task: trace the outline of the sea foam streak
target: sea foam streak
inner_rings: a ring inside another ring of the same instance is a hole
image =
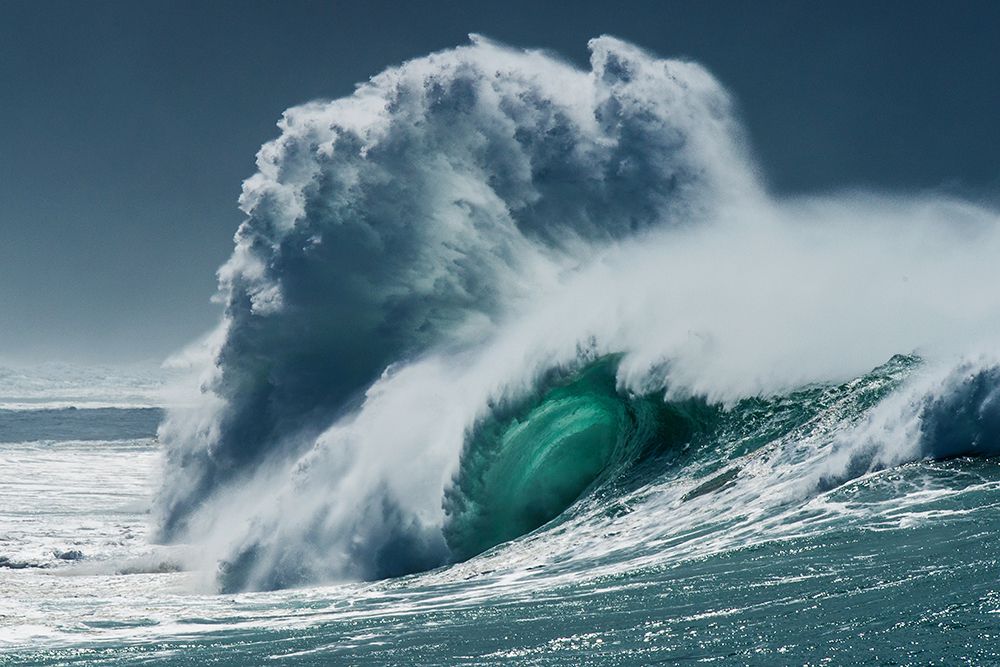
[[[209,565],[220,563],[225,588],[269,588],[320,580],[381,577],[433,567],[455,558],[444,536],[475,432],[498,411],[530,400],[559,373],[573,373],[600,359],[615,359],[614,389],[621,397],[651,395],[732,407],[746,397],[778,395],[808,384],[849,381],[899,353],[918,353],[928,362],[911,392],[856,426],[869,434],[799,457],[764,482],[802,489],[937,452],[930,415],[957,400],[968,413],[994,413],[992,361],[1000,321],[1000,230],[996,211],[945,197],[859,194],[777,200],[761,185],[727,93],[700,65],[655,57],[610,36],[591,40],[591,70],[585,72],[542,52],[513,50],[474,36],[472,45],[431,55],[381,73],[347,98],[288,109],[280,124],[282,134],[258,153],[259,172],[245,182],[241,205],[248,217],[237,233],[234,255],[219,272],[225,317],[210,343],[200,408],[173,411],[159,430],[169,459],[157,511],[160,538],[200,544]],[[970,375],[985,388],[961,389]],[[958,380],[940,382],[955,367]]]

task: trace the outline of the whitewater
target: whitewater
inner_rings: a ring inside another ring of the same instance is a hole
[[[328,664],[633,664],[703,662],[730,664],[984,664],[1000,661],[998,564],[1000,482],[1000,213],[989,205],[934,193],[837,192],[783,199],[770,193],[730,95],[700,64],[663,59],[607,35],[591,40],[587,71],[544,51],[513,49],[473,34],[470,44],[387,68],[347,97],[289,108],[243,187],[234,253],[218,273],[222,319],[215,330],[166,362],[169,379],[103,374],[107,388],[46,373],[0,371],[0,664]]]

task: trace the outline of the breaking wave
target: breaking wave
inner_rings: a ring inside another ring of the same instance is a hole
[[[570,542],[554,534],[579,520],[615,522],[628,497],[643,495],[635,536],[682,534],[739,505],[743,524],[765,526],[770,511],[872,470],[920,458],[996,453],[1000,444],[1000,369],[993,356],[1000,327],[1000,228],[995,210],[942,196],[851,193],[781,200],[767,194],[726,91],[697,63],[660,59],[611,36],[592,39],[587,72],[544,52],[512,49],[474,35],[471,44],[388,68],[345,98],[288,109],[279,125],[282,134],[258,153],[258,172],[244,183],[235,251],[218,275],[226,316],[206,342],[198,408],[173,409],[159,429],[169,457],[156,512],[160,540],[196,543],[225,590],[285,587],[317,581],[395,576],[463,560],[541,528],[551,534],[551,559],[631,548],[629,540],[600,545],[581,528]],[[718,538],[748,539],[728,523]]]

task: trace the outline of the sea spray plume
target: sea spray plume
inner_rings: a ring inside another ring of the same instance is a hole
[[[420,59],[378,76],[350,98],[287,111],[281,137],[260,151],[261,172],[247,182],[243,203],[249,217],[237,236],[237,250],[220,275],[227,311],[214,346],[200,410],[172,413],[160,432],[170,458],[158,506],[163,533],[200,544],[210,568],[220,562],[223,589],[266,588],[341,578],[373,578],[422,569],[456,558],[443,534],[468,536],[459,516],[481,485],[454,476],[479,473],[486,482],[502,476],[474,464],[477,428],[512,407],[538,404],[554,376],[570,377],[597,361],[615,358],[614,375],[596,393],[613,418],[620,400],[700,397],[703,403],[735,405],[745,397],[781,394],[804,384],[848,381],[900,352],[917,351],[946,365],[971,350],[995,344],[1000,327],[1000,229],[995,211],[944,198],[847,195],[772,202],[758,188],[723,91],[696,65],[657,60],[626,44],[605,37],[592,43],[592,72],[580,72],[541,53],[513,51],[484,42]],[[823,450],[774,475],[793,488],[830,463]],[[569,489],[544,506],[550,517],[600,466],[550,478]],[[598,417],[590,439],[597,452],[647,449],[605,447],[602,424],[639,422]],[[516,480],[521,488],[546,493],[543,476]],[[524,438],[511,451],[545,462]],[[690,505],[717,515],[713,493]],[[462,557],[496,540],[470,539]],[[556,454],[576,445],[548,437]],[[681,511],[669,524],[683,527],[688,514]],[[663,524],[652,515],[642,535]],[[487,488],[480,499],[506,497]],[[757,494],[757,506],[774,496]]]
[[[163,536],[175,535],[195,507],[227,481],[267,459],[294,453],[330,424],[348,399],[394,362],[438,344],[464,344],[487,335],[496,317],[587,257],[590,248],[658,224],[695,221],[724,195],[738,199],[755,189],[723,89],[697,64],[659,60],[608,36],[591,41],[592,72],[584,72],[540,52],[512,50],[474,36],[472,45],[418,59],[380,74],[347,98],[288,109],[279,125],[283,133],[258,153],[258,173],[246,181],[240,205],[248,216],[237,233],[235,253],[220,271],[221,297],[226,305],[224,335],[206,391],[220,402],[192,426],[182,418],[170,419],[162,431],[179,474],[170,476],[161,497]]]
[[[1000,366],[992,355],[982,355],[950,365],[936,364],[913,377],[898,391],[875,408],[861,424],[844,432],[837,440],[832,453],[816,472],[819,488],[831,488],[863,474],[920,459],[946,459],[964,456],[1000,456]]]

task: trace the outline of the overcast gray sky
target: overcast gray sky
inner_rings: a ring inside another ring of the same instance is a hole
[[[1000,3],[992,2],[559,2],[70,2],[0,0],[0,361],[128,362],[163,357],[214,325],[219,307],[210,303],[217,267],[230,253],[232,234],[242,218],[236,205],[242,179],[252,174],[258,145],[276,135],[275,122],[287,106],[351,93],[354,84],[401,60],[467,42],[468,32],[478,32],[513,45],[548,48],[584,64],[587,39],[606,32],[663,55],[692,58],[704,64],[736,95],[756,153],[772,190],[784,194],[858,187],[906,192],[934,188],[992,200],[1000,188],[1000,48]]]

